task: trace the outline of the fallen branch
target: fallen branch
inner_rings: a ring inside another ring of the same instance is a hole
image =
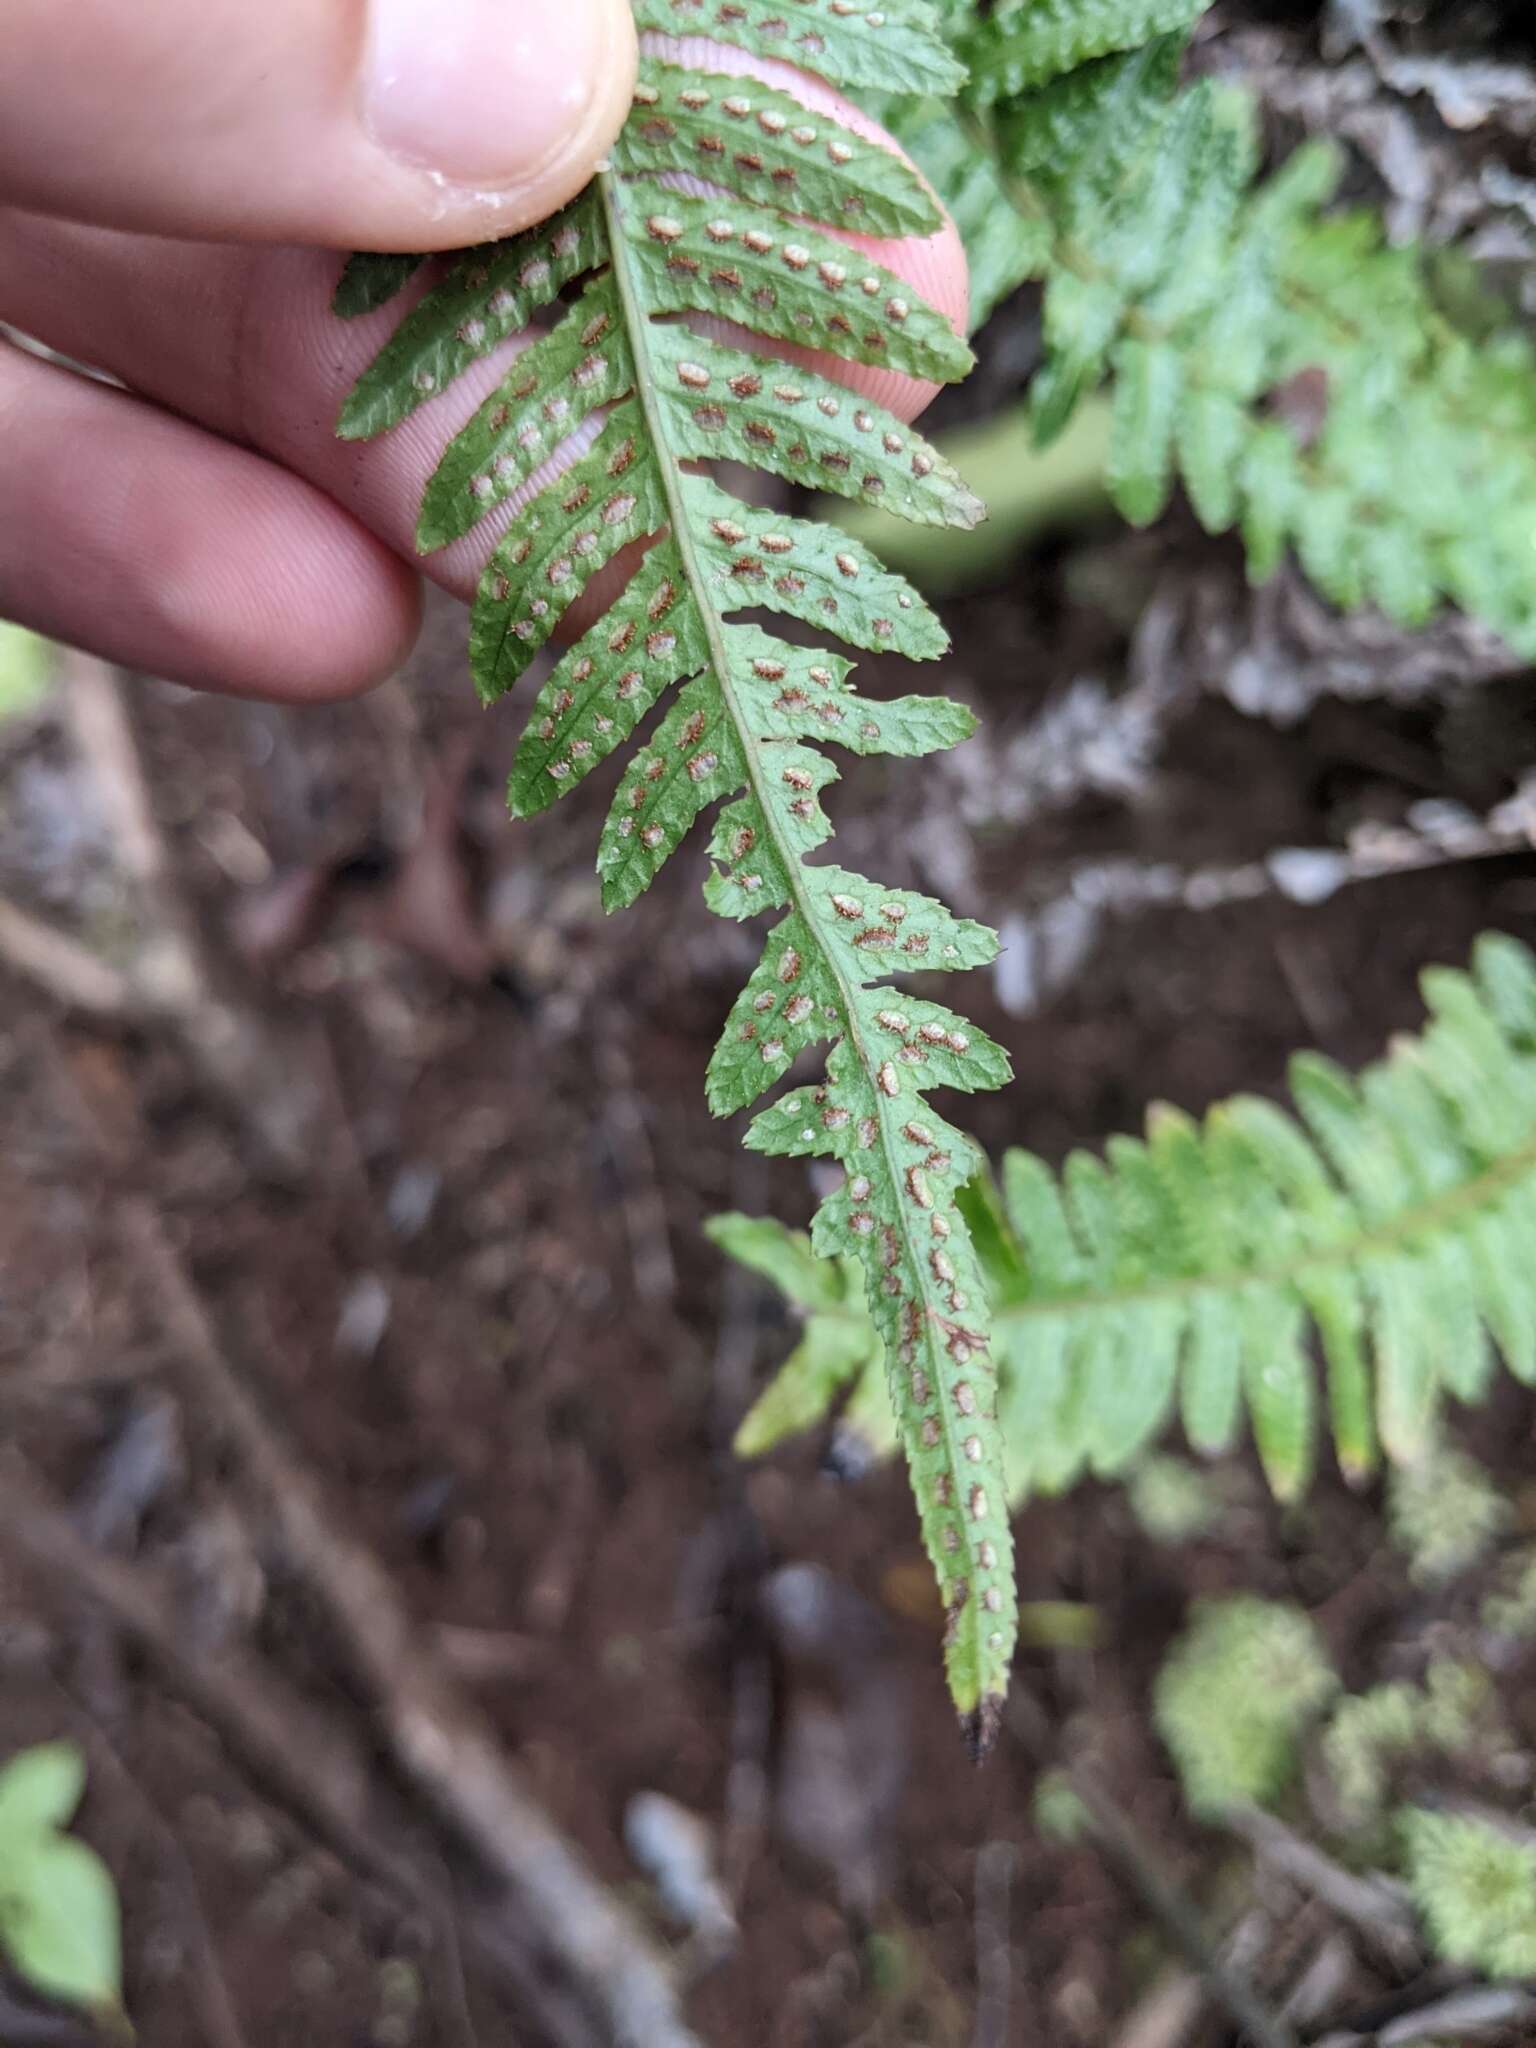
[[[178,1836],[94,1715],[61,1686],[62,1698],[81,1725],[84,1742],[94,1766],[105,1771],[136,1818],[140,1831],[149,1837],[180,1911],[192,1954],[189,1993],[207,2048],[246,2048],[245,2040],[204,1912],[195,1875]]]
[[[97,959],[83,946],[12,908],[0,920],[0,956],[58,999],[95,1017],[167,1027],[176,1033],[227,1111],[250,1133],[266,1166],[286,1178],[302,1178],[313,1155],[318,1090],[273,1025],[233,992],[204,939],[195,908],[177,879],[175,864],[157,819],[118,674],[104,662],[82,652],[61,654],[61,696],[108,827],[117,859],[131,885],[142,937],[132,957],[122,969]]]
[[[293,1719],[279,1704],[269,1683],[243,1658],[225,1654],[216,1661],[181,1647],[173,1620],[144,1574],[94,1550],[80,1535],[72,1518],[47,1493],[15,1450],[0,1454],[0,1541],[30,1565],[37,1578],[71,1601],[84,1597],[98,1607],[153,1665],[176,1693],[228,1744],[261,1787],[365,1878],[415,1903],[421,1888],[408,1863],[381,1847],[359,1823],[335,1773],[310,1774],[305,1767],[306,1748],[294,1742]]]
[[[1012,1842],[994,1839],[977,1850],[975,1865],[974,1935],[976,1978],[976,2009],[971,2048],[1006,2048],[1011,2034],[1010,2009],[1012,1998],[1012,1953],[1010,1937],[1010,1894],[1018,1854]]]
[[[1278,1820],[1256,1808],[1236,1808],[1225,1815],[1225,1824],[1250,1844],[1258,1858],[1365,1935],[1400,1972],[1410,1970],[1421,1964],[1421,1949],[1415,1916],[1405,1887],[1381,1876],[1361,1877],[1345,1869],[1316,1846]]]
[[[352,1791],[364,1778],[362,1759],[343,1758],[338,1769],[334,1743],[318,1746],[295,1737],[306,1718],[304,1711],[256,1662],[228,1653],[215,1660],[182,1647],[174,1619],[143,1573],[96,1552],[80,1535],[71,1517],[47,1494],[18,1453],[0,1453],[0,1542],[29,1566],[34,1576],[68,1602],[88,1600],[136,1647],[172,1691],[219,1736],[235,1762],[261,1791],[360,1876],[424,1917],[436,1933],[451,1978],[454,1934],[444,1925],[452,1905],[442,1894],[439,1865],[428,1882],[409,1856],[359,1819]],[[496,1982],[531,2013],[554,2048],[594,2048],[592,2025],[566,1994],[550,1984],[505,1911],[505,1894],[464,1902],[460,1910],[477,1959]],[[655,2036],[681,2045],[691,2036]]]
[[[1062,1769],[1074,1794],[1086,1811],[1094,1840],[1108,1863],[1164,1933],[1171,1947],[1187,1961],[1203,1982],[1209,1996],[1242,2031],[1254,2048],[1299,2048],[1295,2036],[1223,1954],[1209,1934],[1196,1907],[1169,1881],[1154,1853],[1131,1818],[1092,1771],[1080,1762],[1059,1760],[1046,1717],[1038,1706],[1016,1687],[1008,1709],[1008,1725],[1038,1762]]]
[[[133,1198],[123,1206],[123,1232],[155,1290],[166,1333],[186,1364],[197,1407],[233,1445],[265,1502],[288,1560],[319,1603],[377,1709],[381,1732],[398,1766],[441,1818],[514,1893],[551,1954],[604,2010],[617,2040],[641,2048],[697,2048],[681,2017],[671,1973],[664,1957],[527,1793],[484,1718],[441,1669],[377,1559],[343,1529],[325,1506],[317,1483],[285,1447],[225,1354],[201,1300],[149,1203]]]
[[[1318,2039],[1314,2048],[1408,2048],[1420,2042],[1456,2040],[1465,2043],[1472,2032],[1509,2040],[1530,2038],[1523,2030],[1536,2016],[1536,1995],[1519,1985],[1488,1985],[1460,1989],[1367,2032],[1334,2031]],[[1518,2036],[1508,2033],[1509,2028],[1523,2027]]]
[[[0,897],[0,964],[25,978],[58,1003],[91,1016],[118,1022],[128,1020],[138,1008],[131,979],[65,932]]]
[[[1321,905],[1346,886],[1528,852],[1536,842],[1536,777],[1528,777],[1519,790],[1482,817],[1446,800],[1424,800],[1410,807],[1402,824],[1361,823],[1344,846],[1281,846],[1246,862],[1189,868],[1167,861],[1120,855],[1088,860],[1055,871],[1037,870],[1032,885],[1038,900],[1009,910],[1001,924],[1004,949],[994,973],[999,999],[1012,1016],[1032,1015],[1075,976],[1113,918],[1128,918],[1153,910],[1209,911],[1274,896],[1306,909]]]

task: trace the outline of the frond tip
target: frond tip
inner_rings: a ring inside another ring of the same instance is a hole
[[[1246,1410],[1271,1487],[1283,1498],[1299,1493],[1311,1473],[1318,1402],[1312,1348],[1321,1352],[1333,1441],[1346,1476],[1366,1474],[1381,1445],[1398,1464],[1415,1465],[1431,1451],[1442,1397],[1477,1400],[1487,1388],[1495,1347],[1521,1382],[1536,1385],[1536,1285],[1525,1250],[1536,1233],[1536,960],[1522,944],[1493,934],[1477,942],[1471,974],[1435,969],[1422,978],[1431,1024],[1357,1079],[1315,1055],[1299,1055],[1290,1072],[1298,1117],[1252,1096],[1217,1104],[1200,1123],[1165,1106],[1150,1111],[1145,1139],[1111,1139],[1104,1158],[1074,1153],[1060,1174],[1023,1150],[1005,1155],[1001,1197],[984,1176],[961,1194],[993,1309],[1006,1465],[1017,1495],[1062,1489],[1086,1472],[1121,1472],[1177,1410],[1192,1445],[1211,1455],[1232,1446]],[[839,1355],[858,1355],[857,1306],[831,1302],[819,1314],[837,1319]],[[758,1405],[803,1415],[807,1404],[779,1389]]]
[[[716,806],[705,898],[724,917],[778,914],[759,965],[732,1011],[707,1075],[710,1106],[722,1115],[756,1104],[811,1048],[826,1048],[824,1079],[800,1083],[759,1111],[746,1136],[755,1150],[835,1159],[845,1178],[817,1213],[812,1242],[829,1275],[858,1273],[871,1318],[862,1364],[880,1359],[949,1620],[946,1661],[953,1698],[978,1749],[995,1731],[1015,1635],[1015,1597],[985,1293],[956,1195],[975,1167],[972,1144],[927,1106],[931,1089],[997,1087],[1007,1076],[1005,1055],[952,1010],[889,987],[891,975],[958,970],[992,958],[995,936],[932,900],[811,859],[833,831],[820,801],[838,772],[821,748],[912,757],[955,744],[972,729],[969,711],[939,698],[861,696],[840,652],[788,643],[737,614],[776,611],[849,645],[927,658],[944,651],[943,629],[915,590],[841,535],[733,498],[695,466],[722,458],[936,525],[970,527],[983,509],[951,466],[914,430],[844,385],[772,352],[776,342],[942,382],[965,373],[968,347],[901,279],[827,229],[923,234],[940,220],[929,192],[903,159],[777,87],[642,56],[633,111],[608,168],[552,222],[460,258],[406,317],[347,401],[340,431],[371,435],[404,420],[563,295],[566,309],[521,353],[448,447],[424,497],[418,540],[427,551],[461,539],[499,510],[503,529],[482,574],[471,623],[471,669],[486,701],[511,691],[598,572],[634,543],[646,551],[628,585],[545,678],[517,753],[509,793],[513,813],[528,816],[577,786],[671,696],[617,785],[597,852],[604,904],[617,910],[644,891],[703,814]],[[843,79],[900,91],[919,62],[949,63],[922,0],[866,13],[855,36],[843,0],[804,7],[795,23],[798,55],[847,58]],[[371,310],[407,280],[413,262],[354,259],[338,296],[342,311]],[[784,18],[747,0],[720,13],[710,33],[752,51],[790,31]],[[708,339],[675,317],[722,316],[763,346]],[[774,1268],[814,1293],[803,1249]],[[642,0],[641,25],[667,26],[673,0]],[[676,186],[686,170],[708,177],[703,197]]]

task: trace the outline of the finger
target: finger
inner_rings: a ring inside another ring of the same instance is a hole
[[[315,488],[257,456],[124,394],[0,344],[0,614],[118,662],[200,687],[278,700],[335,698],[368,688],[397,667],[416,635],[420,585],[403,563]]]
[[[406,250],[456,247],[506,234],[549,215],[579,190],[616,134],[630,103],[636,41],[627,0],[229,0],[6,0],[0,78],[0,199],[45,212],[160,233]]]
[[[96,363],[146,395],[266,453],[321,487],[391,546],[411,555],[421,493],[447,442],[506,371],[508,352],[488,359],[391,433],[369,443],[339,443],[333,428],[342,397],[401,316],[398,303],[358,322],[340,323],[328,312],[336,262],[316,252],[195,248],[0,212],[0,316],[80,360]],[[918,289],[919,274],[957,319],[966,299],[964,260],[957,241],[944,237],[937,255],[930,244],[903,241],[874,245],[876,257]],[[426,559],[425,572],[461,597],[471,594],[486,556],[512,513],[506,505],[461,542]],[[903,419],[918,413],[932,388],[921,381],[820,356],[815,366],[865,392],[881,391]]]

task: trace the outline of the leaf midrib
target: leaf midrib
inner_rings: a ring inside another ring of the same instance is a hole
[[[1536,1140],[1536,1136],[1457,1188],[1408,1208],[1386,1225],[1353,1234],[1335,1246],[1309,1252],[1269,1266],[1231,1266],[1207,1273],[1176,1276],[1146,1284],[991,1303],[994,1329],[1047,1318],[1111,1312],[1171,1299],[1189,1299],[1205,1293],[1237,1293],[1261,1287],[1292,1288],[1310,1271],[1356,1267],[1375,1255],[1389,1254],[1414,1237],[1428,1236],[1463,1212],[1490,1206],[1529,1172],[1536,1173]],[[856,1304],[838,1303],[814,1312],[854,1322],[866,1313]]]
[[[837,991],[847,1036],[866,1074],[876,1106],[884,1168],[897,1197],[894,1206],[904,1250],[920,1287],[924,1263],[914,1245],[899,1194],[902,1179],[888,1120],[892,1105],[874,1081],[877,1064],[861,1034],[854,989],[833,950],[824,943],[815,899],[803,884],[801,859],[781,829],[773,803],[764,791],[755,738],[734,694],[722,620],[708,596],[709,584],[697,557],[677,460],[670,460],[670,442],[643,340],[651,316],[636,287],[623,220],[622,181],[612,169],[599,172],[596,180],[607,225],[613,271],[631,342],[635,366],[635,392],[652,442],[659,452],[658,468],[673,534],[696,607],[701,617],[718,686],[741,745],[748,784],[786,877],[793,911],[813,936]],[[979,1597],[968,1600],[961,1611],[971,1643],[969,1697],[960,1699],[954,1664],[950,1665],[951,1685],[962,1713],[976,1708],[990,1688],[986,1681],[992,1660],[985,1637],[999,1619],[986,1612]],[[941,1373],[933,1375],[949,1473],[958,1500],[966,1482],[957,1422],[945,1397]],[[894,1399],[905,1445],[913,1446],[916,1432],[908,1426],[905,1403]],[[935,1548],[934,1565],[946,1584],[955,1577]],[[933,1343],[932,1312],[924,1294],[925,1341]],[[974,1553],[963,1515],[956,1515],[968,1556]],[[895,1387],[896,1373],[888,1367],[888,1381]]]
[[[1460,1185],[1405,1209],[1389,1222],[1358,1231],[1334,1246],[1309,1251],[1267,1266],[1230,1266],[1214,1272],[1180,1276],[1108,1291],[1050,1295],[993,1304],[997,1326],[1077,1313],[1111,1311],[1166,1300],[1188,1299],[1203,1293],[1234,1293],[1259,1288],[1294,1288],[1310,1271],[1354,1267],[1377,1255],[1389,1254],[1414,1237],[1431,1235],[1461,1214],[1489,1206],[1527,1173],[1536,1171],[1536,1138],[1534,1134],[1527,1142]]]

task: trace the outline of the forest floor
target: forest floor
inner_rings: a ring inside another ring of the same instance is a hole
[[[674,860],[634,912],[605,921],[591,870],[604,777],[533,826],[507,826],[500,799],[519,720],[479,714],[462,672],[461,621],[442,609],[407,676],[363,704],[297,714],[138,685],[135,720],[159,824],[200,930],[311,1107],[299,1170],[263,1174],[240,1116],[167,1033],[70,1022],[15,979],[0,985],[1,1434],[97,1538],[150,1582],[198,1661],[269,1674],[299,1762],[451,1895],[474,1893],[470,1861],[428,1821],[332,1616],[274,1532],[272,1505],[190,1388],[159,1272],[123,1220],[150,1215],[294,1462],[387,1572],[430,1652],[481,1710],[541,1803],[664,1942],[677,1938],[623,1840],[633,1796],[659,1791],[721,1829],[740,1941],[687,1999],[702,2038],[746,2047],[1215,2048],[1233,2032],[1093,1845],[1044,1839],[1031,1818],[1041,1744],[1021,1720],[980,1772],[966,1761],[941,1684],[938,1615],[899,1469],[841,1481],[816,1440],[741,1471],[729,1432],[794,1333],[765,1287],[727,1270],[699,1225],[727,1207],[805,1220],[813,1191],[795,1167],[754,1161],[703,1106],[704,1063],[751,951],[702,906],[703,841]],[[446,1947],[431,1912],[346,1855],[114,1625],[0,1551],[0,1754],[62,1732],[82,1740],[94,1765],[83,1830],[109,1860],[125,1904],[128,2001],[145,2048],[581,2041],[580,2020]],[[1034,975],[973,976],[964,1007],[1011,1052],[1017,1080],[969,1118],[989,1148],[1023,1142],[1050,1158],[1137,1125],[1155,1098],[1196,1111],[1234,1089],[1280,1092],[1288,1055],[1310,1045],[1356,1065],[1422,1016],[1414,977],[1491,926],[1536,941],[1536,855],[1519,853],[1352,884],[1310,907],[1275,892],[1216,908],[1144,907],[1036,944]],[[1064,1754],[1090,1758],[1177,1888],[1244,1940],[1249,1973],[1279,2002],[1339,1932],[1327,1909],[1188,1820],[1148,1716],[1149,1682],[1193,1598],[1238,1587],[1297,1601],[1316,1617],[1351,1684],[1390,1672],[1437,1618],[1383,1538],[1379,1485],[1351,1494],[1327,1462],[1304,1504],[1276,1510],[1244,1457],[1223,1477],[1220,1514],[1198,1541],[1151,1543],[1118,1488],[1090,1485],[1019,1517],[1021,1597],[1041,1606],[1016,1674]],[[944,790],[900,762],[849,773],[839,806],[842,858],[945,893],[1029,945],[1054,872],[1101,859],[1231,868],[1444,798],[1480,811],[1508,791],[1519,695],[1497,685],[1468,697],[1318,703],[1288,726],[1241,714],[1213,688],[1179,696],[1141,769],[956,850]],[[947,605],[955,646],[933,682],[978,708],[995,772],[1044,704],[1082,677],[1121,687],[1140,599],[1174,602],[1196,582],[1244,608],[1235,556],[1176,515],[1149,540],[1089,522],[1021,559],[1003,585]],[[63,718],[54,710],[0,734],[0,860],[15,895],[110,941],[128,914],[113,842]],[[1506,1387],[1466,1430],[1533,1526],[1531,1401]],[[1346,1942],[1328,2010],[1332,2024],[1415,1981]],[[1,1993],[0,2037],[43,2040],[19,2001]],[[788,1584],[822,1610],[775,1622]]]

